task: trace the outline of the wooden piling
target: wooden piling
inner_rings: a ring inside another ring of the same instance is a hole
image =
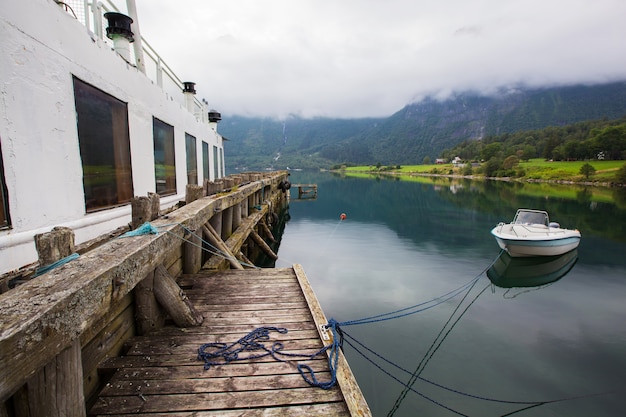
[[[222,223],[221,236],[223,240],[228,239],[233,231],[233,211],[232,206],[222,211]]]
[[[39,259],[39,266],[41,267],[50,265],[74,253],[75,249],[75,243],[74,233],[70,228],[64,227],[55,227],[49,233],[38,234],[34,237]]]
[[[241,265],[236,259],[226,244],[222,240],[217,233],[212,227],[210,223],[203,226],[203,236],[214,246],[223,253],[225,258],[229,261],[231,266],[236,269],[245,269]]]
[[[184,237],[186,240],[183,246],[183,273],[195,273],[200,270],[202,263],[202,241],[201,236],[197,231],[193,231]]]
[[[186,193],[185,200],[186,204],[188,204],[198,199],[203,197],[203,186],[192,184],[187,184],[186,187]]]
[[[275,260],[279,258],[269,246],[256,231],[251,231],[250,235],[253,240],[263,251],[267,256]]]
[[[165,320],[165,316],[162,309],[159,304],[154,293],[154,271],[152,271],[142,280],[137,284],[134,290],[135,310],[136,310],[135,317],[137,328],[137,334],[144,335],[163,327]]]
[[[80,342],[77,338],[73,343],[33,376],[27,383],[29,417],[64,417],[69,416],[82,417],[87,415],[84,405],[83,382],[83,373]]]
[[[131,227],[133,230],[145,223],[151,221],[153,214],[153,201],[150,197],[146,196],[141,196],[139,197],[133,197],[131,200],[131,208],[132,212]]]
[[[154,279],[154,291],[156,298],[161,306],[167,311],[178,327],[191,327],[198,326],[202,323],[203,319],[202,315],[196,311],[174,279],[168,274],[167,270],[163,265],[159,265],[155,270]]]

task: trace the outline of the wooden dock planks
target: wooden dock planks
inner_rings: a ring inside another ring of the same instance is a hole
[[[271,339],[264,344],[269,347],[275,342],[283,343],[285,352],[311,354],[323,347],[316,320],[326,321],[301,267],[297,265],[292,268],[252,270],[231,270],[182,276],[179,282],[189,299],[204,318],[202,326],[190,328],[167,327],[147,336],[133,338],[124,357],[113,358],[102,365],[99,371],[114,374],[90,410],[90,416],[168,415],[172,417],[187,416],[330,416],[371,415],[342,354],[339,385],[327,390],[311,386],[302,378],[294,362],[280,362],[268,357],[235,362],[203,370],[204,362],[197,360],[197,350],[204,343],[219,342],[232,343],[258,327],[269,326],[288,328],[288,333],[269,332]],[[327,381],[331,378],[327,357],[323,355],[313,360],[294,360],[311,366],[319,381]]]

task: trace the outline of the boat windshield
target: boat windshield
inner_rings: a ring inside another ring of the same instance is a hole
[[[538,224],[548,226],[549,222],[547,212],[535,211],[519,210],[516,215],[514,221],[515,224]]]

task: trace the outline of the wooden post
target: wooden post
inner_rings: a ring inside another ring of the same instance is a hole
[[[156,268],[154,278],[154,292],[159,304],[165,308],[178,327],[189,327],[198,326],[202,323],[203,319],[201,313],[197,312],[189,300],[173,278],[171,278],[165,267],[161,264]]]
[[[249,216],[254,208],[255,204],[255,194],[251,194],[248,198],[247,206],[248,206],[247,216]]]
[[[241,202],[241,211],[242,219],[248,216],[249,214],[249,202],[248,197]]]
[[[225,210],[222,211],[222,223],[221,236],[224,241],[229,238],[233,232],[233,210],[231,206]]]
[[[64,350],[54,359],[41,369],[27,382],[30,417],[57,417],[72,416],[81,417],[86,416],[85,403],[83,388],[83,375],[80,340],[76,339],[71,346]]]
[[[159,305],[154,292],[154,270],[142,280],[134,287],[134,296],[136,310],[135,312],[137,329],[138,335],[145,335],[164,326],[165,316]]]
[[[188,274],[195,274],[201,269],[202,259],[202,241],[201,236],[198,235],[197,231],[192,231],[192,233],[185,237],[186,240],[183,245],[183,273]]]
[[[131,200],[131,208],[132,212],[131,229],[133,230],[137,228],[143,224],[152,220],[153,210],[153,202],[151,198],[146,196],[139,197],[133,197]]]
[[[239,254],[238,258],[245,263],[251,268],[253,268],[254,264],[241,250],[239,253]]]
[[[271,242],[276,242],[276,240],[273,235],[269,227],[263,219],[260,223],[261,227],[262,227],[264,232],[268,238]]]
[[[236,269],[244,269],[242,265],[238,262],[231,252],[227,246],[221,239],[217,233],[210,224],[206,224],[208,225],[203,226],[203,234],[206,239],[213,245],[222,252],[223,252],[233,268]]]
[[[218,229],[221,233],[222,227],[222,219],[223,217],[222,212],[217,212],[209,219],[209,223],[214,231],[218,231]],[[218,235],[220,238],[221,239],[221,235]]]
[[[64,227],[55,227],[49,233],[38,234],[34,237],[39,259],[39,263],[40,267],[46,266],[58,261],[74,253],[75,249],[74,242],[74,233],[70,228]]]
[[[236,231],[240,224],[241,224],[242,214],[242,203],[237,203],[232,207],[233,211],[232,220],[232,229]]]
[[[160,214],[160,195],[156,193],[148,192],[148,198],[151,204],[151,210],[150,221],[154,220],[158,218]]]
[[[271,258],[275,260],[279,258],[278,257],[257,232],[253,230],[250,234],[250,235],[256,244],[257,243],[266,254]]]
[[[190,184],[186,184],[186,195],[185,200],[186,204],[188,204],[194,201],[203,197],[203,187],[199,185]]]

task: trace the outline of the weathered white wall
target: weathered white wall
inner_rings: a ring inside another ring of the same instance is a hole
[[[161,199],[163,208],[184,198],[186,179],[185,131],[197,138],[199,183],[202,181],[201,141],[222,147],[222,138],[205,123],[201,123],[179,103],[115,53],[106,43],[90,34],[84,26],[50,0],[0,1],[0,134],[12,225],[12,229],[0,231],[0,274],[37,260],[33,236],[61,225],[70,227],[75,231],[77,244],[130,222],[130,206],[89,214],[85,214],[81,164],[78,141],[72,74],[128,104],[134,195],[141,196],[155,191],[152,124],[153,116],[175,127],[175,144],[177,180],[177,195]],[[213,161],[210,157],[210,176],[213,172]]]

